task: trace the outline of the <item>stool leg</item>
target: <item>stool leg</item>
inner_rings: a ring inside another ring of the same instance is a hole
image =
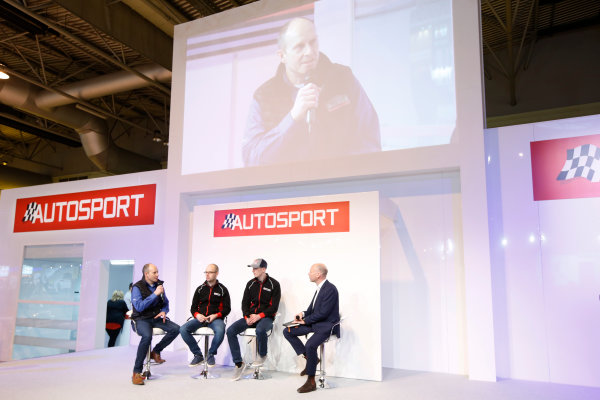
[[[208,379],[208,366],[207,362],[208,356],[208,336],[205,336],[204,355],[203,368],[203,372],[202,370],[201,375],[203,375],[205,379]]]
[[[324,389],[326,384],[325,380],[326,372],[325,373],[324,347],[324,343],[322,343],[319,347],[320,370],[319,383],[319,387]]]
[[[194,379],[198,379],[202,378],[207,379],[211,379],[218,378],[219,374],[215,375],[209,372],[208,359],[208,353],[209,345],[208,343],[209,335],[200,335],[204,337],[204,356],[205,356],[204,360],[201,364],[201,371],[196,375],[190,376]],[[198,341],[198,345],[202,339],[201,338]]]
[[[148,379],[151,377],[150,367],[151,357],[151,350],[152,346],[150,343],[146,357],[146,359],[144,367],[143,375]]]

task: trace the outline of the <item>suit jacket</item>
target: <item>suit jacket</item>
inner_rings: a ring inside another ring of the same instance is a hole
[[[314,332],[323,333],[330,332],[332,327],[340,320],[339,315],[339,297],[337,289],[334,285],[327,280],[321,288],[313,306],[312,302],[304,313],[304,320],[307,326],[311,326]],[[334,330],[333,334],[340,338],[340,332],[339,325],[337,325]]]

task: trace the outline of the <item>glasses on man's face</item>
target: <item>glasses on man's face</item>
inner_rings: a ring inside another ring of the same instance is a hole
[[[215,271],[204,271],[205,274],[214,274],[217,272]]]

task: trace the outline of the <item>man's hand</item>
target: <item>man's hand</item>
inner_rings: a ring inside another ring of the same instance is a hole
[[[305,323],[303,319],[304,313],[302,312],[300,312],[295,315],[295,318],[293,322],[296,323],[301,324],[305,324]]]
[[[309,109],[318,107],[319,94],[322,89],[313,83],[309,83],[300,88],[297,94],[294,105],[291,111],[292,118],[296,121],[302,120],[306,118],[306,114]]]
[[[247,320],[246,321],[249,326],[254,324],[259,321],[262,317],[258,314],[251,314]]]
[[[154,294],[157,296],[159,296],[164,293],[164,289],[163,285],[158,285],[154,292]]]
[[[215,320],[217,319],[217,314],[212,314],[207,317],[206,316],[206,320],[208,323],[212,323]]]
[[[166,313],[163,311],[159,313],[153,318],[155,319],[162,318],[164,324],[166,321]]]
[[[204,323],[207,319],[208,318],[201,314],[198,314],[196,317],[196,318],[199,322]]]

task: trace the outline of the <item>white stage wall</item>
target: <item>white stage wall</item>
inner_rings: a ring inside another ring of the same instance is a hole
[[[326,345],[327,375],[370,380],[381,380],[381,353],[379,217],[379,197],[377,192],[319,196],[196,206],[193,213],[192,232],[191,278],[188,290],[190,302],[195,288],[205,280],[203,272],[208,263],[217,263],[220,268],[219,279],[229,290],[232,303],[232,311],[228,318],[228,326],[242,317],[240,306],[245,285],[253,276],[247,265],[257,258],[264,258],[268,263],[267,273],[280,282],[282,294],[278,317],[269,344],[267,368],[297,373],[304,368],[305,361],[297,356],[282,334],[282,323],[293,319],[294,315],[308,307],[316,288],[307,275],[311,265],[318,262],[326,264],[329,270],[328,278],[338,289],[340,297],[340,312],[343,317],[341,340]],[[350,232],[232,237],[213,237],[214,210],[232,209],[332,202],[350,201]],[[217,364],[231,364],[231,358],[226,338],[217,355]],[[246,346],[242,338],[242,351]]]
[[[32,245],[49,245],[83,243],[83,264],[81,278],[80,302],[76,350],[81,351],[104,347],[105,336],[106,297],[108,285],[108,266],[105,261],[120,259],[136,260],[132,280],[141,278],[141,267],[148,262],[156,262],[162,277],[162,244],[165,232],[165,219],[164,200],[166,171],[153,171],[141,173],[121,175],[109,177],[4,190],[0,198],[0,279],[0,303],[4,305],[0,314],[0,361],[11,360],[13,339],[17,311],[24,247]],[[13,233],[16,199],[140,185],[156,184],[156,206],[154,224],[150,225]],[[167,294],[175,297],[175,287],[166,286]],[[135,343],[139,340],[137,335],[130,335]]]
[[[534,141],[600,134],[600,115],[485,130],[488,165],[489,209],[493,269],[495,342],[498,377],[592,386],[600,386],[598,363],[600,356],[600,306],[598,295],[600,291],[600,239],[598,226],[600,221],[600,198],[591,198],[533,201],[530,143]]]
[[[186,74],[186,37],[194,32],[193,24],[181,24],[175,29],[171,116],[164,253],[169,282],[184,290],[177,290],[177,321],[185,321],[188,315],[190,278],[192,217],[194,206],[356,192],[379,191],[383,199],[381,226],[382,248],[382,332],[383,366],[388,367],[466,374],[472,379],[496,380],[494,340],[484,155],[483,148],[483,121],[478,4],[470,0],[453,0],[452,10],[457,119],[451,144],[368,154],[320,162],[255,167],[186,175],[182,169]],[[254,2],[250,7],[261,7],[279,2]],[[221,14],[236,19],[236,9]],[[396,211],[385,211],[391,205]]]

